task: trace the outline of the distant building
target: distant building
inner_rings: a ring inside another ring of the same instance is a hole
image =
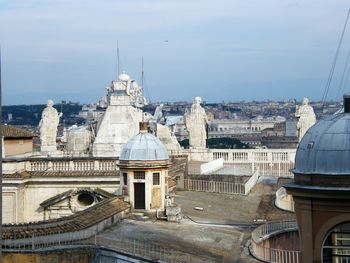
[[[253,119],[246,119],[242,120],[238,119],[213,119],[208,122],[208,138],[222,138],[227,137],[234,138],[238,139],[252,147],[259,147],[262,145],[261,142],[262,131],[266,129],[273,129],[276,124],[281,123],[285,123],[286,119],[280,116],[264,118],[260,116]],[[188,138],[188,134],[182,118],[177,123],[174,128],[174,132],[178,139],[180,141]]]
[[[34,135],[22,129],[9,125],[2,125],[2,131],[4,139],[4,153],[5,157],[9,156],[20,155],[31,154],[33,150],[33,139]]]
[[[268,128],[262,131],[261,138],[261,143],[262,145],[272,149],[291,148],[296,148],[299,142],[298,138],[296,134],[296,123],[293,121],[288,121],[280,123],[276,123],[273,128]]]

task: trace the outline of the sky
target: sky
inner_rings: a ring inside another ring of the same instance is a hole
[[[118,41],[120,52],[120,71],[124,71],[139,82],[141,78],[141,58],[144,57],[145,85],[145,95],[151,101],[190,101],[196,96],[201,96],[206,102],[265,100],[277,100],[300,99],[305,96],[313,100],[321,100],[350,4],[348,0],[215,0],[45,0],[0,0],[0,42],[2,54],[2,70],[3,104],[44,104],[49,98],[57,102],[62,100],[86,103],[93,103],[106,93],[105,89],[116,76],[116,53]],[[327,99],[340,99],[338,91],[350,45],[350,20],[349,22]]]

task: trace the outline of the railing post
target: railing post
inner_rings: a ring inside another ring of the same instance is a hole
[[[32,249],[34,252],[35,246],[34,239],[35,235],[33,232],[32,237]]]

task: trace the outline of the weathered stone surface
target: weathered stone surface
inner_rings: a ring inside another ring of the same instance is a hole
[[[87,126],[81,126],[79,127],[75,125],[72,126],[65,131],[65,137],[67,145],[66,144],[66,149],[68,153],[72,153],[73,155],[78,154],[84,153],[88,153],[89,151],[90,144],[92,135],[91,136],[91,131],[89,131]]]
[[[99,157],[106,157],[111,156],[115,157],[119,156],[123,147],[129,139],[138,133],[139,129],[139,124],[142,120],[143,114],[140,108],[147,103],[142,95],[142,91],[136,82],[127,75],[123,73],[119,77],[118,81],[113,81],[110,87],[107,88],[108,92],[107,97],[108,106],[100,122],[97,127],[97,134],[93,146],[93,155]]]
[[[169,153],[170,153],[173,151],[180,151],[181,149],[181,147],[177,140],[175,135],[172,135],[170,130],[168,126],[157,124],[157,136],[159,139],[164,145]]]

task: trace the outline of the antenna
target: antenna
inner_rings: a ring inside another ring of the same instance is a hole
[[[141,77],[141,84],[142,90],[143,92],[144,78],[144,60],[142,55],[141,68],[142,66]]]
[[[141,60],[141,88],[142,96],[144,96],[144,86],[143,88],[144,82],[144,60],[142,55]],[[142,111],[142,122],[146,121],[144,119],[144,114]]]
[[[116,79],[117,81],[120,74],[120,68],[119,53],[119,42],[117,39],[117,53],[116,64],[117,70],[116,69],[117,73],[116,71],[117,74]]]
[[[343,40],[343,39],[346,29],[350,14],[350,10],[349,8],[347,15],[344,25],[336,51],[331,68],[327,81],[324,91],[322,99],[322,103],[323,107],[326,100],[332,80],[334,72],[338,57],[339,53]]]

